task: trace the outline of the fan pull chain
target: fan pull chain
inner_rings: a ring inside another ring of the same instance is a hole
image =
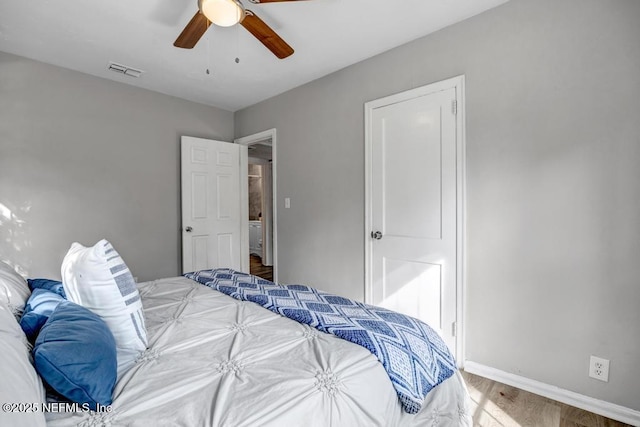
[[[207,63],[206,74],[209,75],[210,75],[210,64],[211,58],[210,41],[210,37],[207,37]]]
[[[240,25],[236,25],[236,30],[235,28],[236,36],[236,53],[237,55],[235,59],[235,63],[238,64],[239,64],[240,60],[239,56],[239,43],[240,29]]]

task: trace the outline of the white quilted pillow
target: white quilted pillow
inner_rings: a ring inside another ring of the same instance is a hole
[[[139,354],[145,350],[148,344],[141,300],[133,276],[121,257],[107,240],[102,239],[92,247],[87,248],[78,243],[73,243],[63,261],[61,270],[63,285],[68,299],[87,308],[101,317],[110,329],[115,339],[118,365],[118,377],[132,366]]]
[[[31,293],[27,283],[23,277],[19,274],[9,265],[1,261],[0,262],[0,302],[5,303],[11,310],[16,318],[20,318],[26,302]]]

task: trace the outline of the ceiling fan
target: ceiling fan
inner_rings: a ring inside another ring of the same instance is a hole
[[[253,12],[245,8],[239,0],[198,0],[198,10],[173,44],[177,47],[189,49],[194,47],[212,23],[224,27],[240,24],[254,36],[278,58],[283,59],[293,54],[294,50],[281,37]],[[249,0],[253,4],[270,3],[300,0]]]

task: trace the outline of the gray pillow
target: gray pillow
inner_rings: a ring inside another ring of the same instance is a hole
[[[0,402],[9,405],[0,412],[0,426],[46,427],[45,418],[42,412],[42,404],[45,398],[44,387],[31,362],[29,347],[25,335],[6,304],[0,300]]]

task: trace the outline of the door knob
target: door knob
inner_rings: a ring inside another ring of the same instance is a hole
[[[378,240],[382,239],[383,234],[379,231],[372,232],[374,231],[371,232],[371,237],[374,239]]]
[[[191,226],[187,226],[185,229],[185,231],[190,233],[191,231],[192,233],[193,228]]]

